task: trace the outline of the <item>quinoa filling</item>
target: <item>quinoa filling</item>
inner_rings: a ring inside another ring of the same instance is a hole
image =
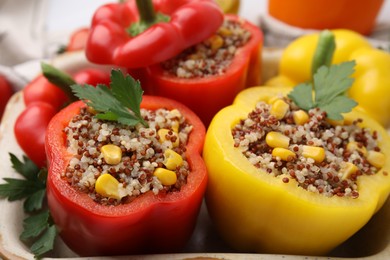
[[[251,39],[251,33],[243,28],[242,22],[233,21],[225,19],[222,25],[216,33],[208,39],[185,50],[175,57],[167,61],[160,63],[165,72],[180,78],[199,78],[224,74],[231,63],[239,48],[245,45]]]
[[[367,129],[359,126],[363,119],[358,119],[352,122],[336,122],[326,119],[326,113],[316,109],[312,109],[307,112],[300,110],[289,98],[281,97],[269,104],[262,101],[258,102],[254,110],[244,119],[231,130],[234,140],[234,146],[241,150],[244,156],[256,167],[269,174],[276,176],[282,175],[281,181],[287,183],[292,179],[296,180],[299,186],[309,191],[322,194],[327,197],[336,196],[348,196],[354,198],[359,197],[358,186],[356,181],[359,176],[376,174],[382,166],[384,155],[378,145],[379,136],[377,132],[371,132]],[[286,109],[280,114],[280,106],[277,102],[281,103]]]
[[[155,194],[179,191],[186,182],[190,169],[186,157],[186,144],[192,128],[178,110],[159,109],[154,111],[141,109],[141,114],[150,127],[145,127],[140,124],[134,127],[127,126],[114,122],[97,119],[88,109],[82,108],[79,115],[74,117],[64,131],[67,137],[68,151],[74,155],[62,177],[74,188],[89,195],[94,201],[106,205],[116,205],[122,203],[129,203],[138,196],[147,192],[151,191]],[[156,172],[173,174],[168,176],[168,180],[174,179],[174,183],[167,182],[167,177],[162,177]],[[98,181],[104,174],[107,180]],[[166,157],[169,151],[170,156]]]

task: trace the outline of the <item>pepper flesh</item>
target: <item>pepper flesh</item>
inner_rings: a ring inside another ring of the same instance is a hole
[[[186,184],[177,192],[155,195],[151,192],[145,194],[138,197],[130,203],[118,205],[114,207],[101,205],[95,202],[86,194],[75,190],[61,176],[73,155],[67,151],[63,130],[72,118],[79,113],[80,108],[85,105],[81,102],[73,103],[57,114],[49,124],[46,137],[46,144],[49,167],[47,186],[48,205],[54,221],[59,228],[61,237],[72,250],[83,256],[100,255],[115,255],[140,253],[173,252],[183,247],[193,231],[207,183],[207,177],[205,165],[200,155],[203,147],[205,128],[197,116],[187,108],[175,101],[159,97],[143,96],[141,108],[155,110],[163,107],[167,109],[178,109],[193,127],[186,148],[186,156],[190,169]]]
[[[247,21],[235,15],[225,15],[225,18],[237,22],[243,21],[242,27],[251,33],[251,38],[243,47],[239,48],[232,62],[223,74],[219,75],[186,79],[177,77],[166,73],[159,64],[147,68],[145,84],[142,85],[153,94],[174,99],[186,105],[196,113],[201,118],[205,125],[209,124],[213,116],[222,108],[232,103],[236,95],[246,87],[254,86],[260,84],[261,78],[259,77],[261,69],[261,52],[263,41],[263,36],[259,28]]]
[[[365,111],[372,117],[386,127],[390,127],[390,114],[382,111],[390,111],[390,95],[386,94],[390,91],[390,73],[387,72],[390,65],[390,53],[372,47],[370,43],[362,36],[354,32],[347,30],[333,30],[336,43],[336,47],[332,62],[334,64],[352,60],[356,60],[355,72],[352,76],[355,80],[348,93],[350,97],[359,103],[359,108]],[[269,86],[294,86],[301,82],[305,82],[311,79],[311,65],[313,56],[318,39],[318,33],[303,36],[290,43],[284,51],[280,62],[279,71],[279,75],[264,83]]]
[[[283,176],[274,177],[252,165],[239,149],[235,148],[231,130],[254,109],[256,103],[261,100],[267,101],[281,93],[286,96],[292,88],[254,87],[243,91],[239,94],[232,105],[221,110],[213,119],[208,129],[203,154],[209,174],[209,180],[206,195],[206,200],[208,211],[222,238],[227,241],[229,245],[238,250],[248,252],[317,255],[325,254],[351,236],[367,223],[374,213],[380,209],[387,198],[390,190],[390,139],[386,131],[374,120],[365,114],[355,110],[345,116],[349,119],[363,118],[362,126],[377,131],[381,138],[378,142],[382,152],[386,154],[386,161],[384,166],[377,174],[370,176],[360,176],[357,181],[360,196],[356,199],[336,196],[330,197],[307,191],[297,186],[297,182],[293,179],[286,183],[282,181]]]
[[[95,13],[92,20],[91,29],[86,48],[86,55],[89,60],[94,63],[116,65],[128,68],[137,68],[144,67],[161,62],[173,57],[186,48],[198,43],[212,35],[219,27],[222,23],[223,19],[223,14],[217,4],[212,0],[153,0],[153,4],[155,11],[170,16],[170,21],[166,22],[156,23],[140,34],[134,37],[127,33],[127,29],[132,24],[138,22],[139,16],[136,5],[135,0],[131,0],[124,3],[107,4],[100,7]]]

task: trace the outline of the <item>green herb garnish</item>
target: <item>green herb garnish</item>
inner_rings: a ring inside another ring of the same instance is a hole
[[[354,71],[355,61],[350,61],[335,65],[330,65],[335,47],[334,36],[328,31],[323,31],[320,36],[319,41],[315,55],[314,55],[312,67],[313,78],[311,82],[303,83],[296,86],[287,96],[292,100],[302,109],[307,111],[314,108],[319,108],[320,110],[325,111],[329,119],[338,120],[343,119],[342,113],[346,113],[351,111],[353,107],[357,106],[357,102],[350,98],[346,94],[347,90],[352,86],[354,79],[350,77]]]
[[[147,127],[147,124],[141,116],[140,107],[143,91],[138,80],[137,81],[128,75],[124,76],[120,70],[111,70],[111,79],[110,88],[104,85],[100,84],[95,87],[87,84],[85,85],[72,85],[71,87],[76,96],[85,102],[89,106],[99,113],[95,116],[98,118],[104,120],[116,121],[125,125],[134,126],[140,123]]]
[[[324,66],[320,67],[314,76],[313,83],[302,83],[295,87],[287,96],[294,101],[299,107],[307,111],[313,108],[318,108],[327,113],[327,117],[334,120],[339,120],[343,119],[342,113],[350,112],[358,103],[346,96],[345,93],[352,84],[354,79],[348,77],[353,73],[353,68],[356,62],[352,61],[328,67]]]
[[[23,162],[18,159],[14,154],[10,154],[12,165],[13,168],[24,177],[24,179],[8,178],[3,179],[6,183],[0,185],[0,197],[6,197],[10,201],[25,199],[24,204],[24,212],[32,212],[41,209],[45,195],[46,187],[46,179],[47,173],[46,169],[40,169],[30,160],[25,156],[23,158]]]
[[[29,159],[25,156],[23,156],[23,161],[19,160],[15,155],[10,153],[10,159],[14,170],[24,177],[24,179],[8,178],[2,178],[6,183],[0,184],[0,197],[6,198],[10,201],[25,199],[23,206],[24,206],[24,211],[30,215],[24,219],[24,229],[19,238],[23,241],[32,243],[30,249],[35,256],[37,258],[52,250],[54,245],[54,241],[57,234],[56,228],[51,218],[48,210],[43,210],[43,203],[46,193],[46,188],[47,170],[44,168],[40,169]]]
[[[38,258],[48,252],[52,250],[54,246],[54,242],[58,232],[51,218],[49,210],[46,210],[36,215],[32,215],[24,219],[23,224],[24,229],[20,237],[21,240],[27,242],[31,240],[35,241],[31,245],[30,249],[37,259]]]

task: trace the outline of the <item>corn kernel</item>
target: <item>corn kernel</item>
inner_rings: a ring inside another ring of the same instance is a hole
[[[350,152],[352,152],[356,151],[360,152],[365,156],[367,153],[367,149],[363,146],[356,142],[349,142],[346,147],[346,150]]]
[[[281,158],[282,160],[287,161],[291,161],[296,158],[296,154],[293,152],[287,149],[278,147],[272,150],[272,156]]]
[[[348,162],[346,162],[342,167],[341,169],[342,175],[343,173],[342,180],[344,180],[350,177],[350,176],[358,171],[358,167],[352,163]]]
[[[164,159],[163,163],[166,167],[166,168],[170,170],[174,170],[179,166],[181,166],[183,162],[183,158],[177,153],[171,149],[166,149],[164,152]]]
[[[119,181],[116,179],[111,175],[107,173],[103,174],[98,177],[95,183],[95,189],[97,193],[105,197],[108,197],[116,199],[122,199],[119,195]]]
[[[166,141],[168,141],[172,142],[173,147],[175,147],[179,146],[179,138],[178,133],[175,132],[171,130],[163,128],[164,129],[159,129],[157,133],[159,137],[159,142],[162,143]]]
[[[289,105],[284,101],[280,99],[279,99],[274,102],[273,103],[271,107],[270,114],[274,116],[278,119],[280,120],[280,119],[284,118],[284,117],[289,109]]]
[[[178,133],[179,131],[180,122],[178,120],[174,119],[172,121],[172,130]],[[181,116],[181,114],[179,110],[178,109],[174,109],[170,111],[170,114],[174,116],[175,117],[180,118]]]
[[[179,121],[175,120],[173,121],[172,122],[172,130],[177,133],[179,132],[179,125],[180,125]]]
[[[279,98],[281,97],[276,96],[272,96],[272,97],[268,99],[268,104],[271,105],[276,101],[281,99]]]
[[[265,140],[268,146],[275,148],[277,147],[284,148],[288,148],[290,140],[290,138],[281,133],[277,132],[271,131],[266,136]]]
[[[122,158],[122,151],[120,147],[112,144],[108,144],[103,146],[102,146],[101,150],[104,159],[107,164],[114,165],[120,163]]]
[[[293,119],[296,125],[303,125],[309,121],[309,115],[303,110],[300,110],[293,112]]]
[[[167,186],[175,184],[177,180],[177,177],[175,172],[164,168],[156,168],[154,172],[154,176],[155,176],[159,179],[162,184]]]
[[[372,165],[377,168],[381,168],[385,165],[386,157],[383,153],[375,151],[368,151],[366,157],[367,161]]]
[[[86,111],[92,114],[95,115],[97,114],[97,112],[93,107],[89,106],[88,105],[86,109],[88,110]]]
[[[326,120],[330,125],[335,126],[343,126],[344,124],[344,119],[339,120],[335,120],[327,118],[326,119]]]
[[[311,158],[315,160],[318,163],[322,162],[325,158],[325,150],[321,147],[312,146],[308,146],[304,145],[302,148],[302,156],[306,157],[307,158]]]
[[[224,41],[222,37],[218,35],[215,35],[210,38],[209,39],[211,45],[211,49],[212,51],[216,51],[222,47],[224,43]]]
[[[198,60],[202,59],[202,56],[200,54],[196,53],[190,55],[189,54],[188,59],[193,60]]]
[[[220,29],[218,31],[219,34],[223,36],[228,36],[232,35],[233,32],[227,28],[225,27],[220,27]]]

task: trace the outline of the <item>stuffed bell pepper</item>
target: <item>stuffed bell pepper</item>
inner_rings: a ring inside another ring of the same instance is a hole
[[[156,65],[147,67],[147,88],[154,94],[171,98],[180,101],[188,106],[199,115],[203,122],[208,125],[216,112],[227,105],[231,104],[237,94],[246,87],[258,85],[260,82],[262,34],[259,28],[239,17],[234,15],[225,15],[224,22],[215,34],[206,40],[187,49],[175,57]]]
[[[194,1],[151,1],[129,1],[124,4],[112,4],[104,6],[98,9],[94,16],[91,28],[91,33],[86,48],[87,58],[92,62],[103,64],[112,64],[127,68],[129,73],[140,80],[146,93],[175,99],[186,105],[196,113],[207,126],[212,117],[218,110],[232,102],[236,94],[247,86],[259,85],[260,81],[262,34],[259,28],[234,15],[224,15],[215,2],[210,0]]]
[[[352,75],[355,62],[351,61],[336,65],[320,66],[314,75],[313,80],[299,85],[294,88],[282,87],[255,87],[244,90],[236,98],[233,104],[219,111],[212,121],[207,132],[203,155],[209,174],[209,180],[206,195],[207,208],[213,221],[224,240],[235,249],[246,252],[273,253],[309,255],[324,255],[349,238],[367,223],[382,206],[390,193],[390,137],[384,128],[372,118],[366,114],[352,109],[357,103],[345,95],[345,91],[349,88],[353,81]]]
[[[58,113],[48,125],[46,137],[46,146],[49,165],[47,188],[48,203],[52,217],[60,232],[60,236],[71,249],[83,256],[175,252],[185,245],[193,230],[206,186],[207,178],[205,166],[200,154],[202,150],[205,132],[205,127],[197,116],[186,107],[179,103],[165,98],[149,96],[142,96],[142,90],[137,82],[128,76],[124,77],[122,72],[113,70],[111,88],[101,85],[97,87],[76,85],[72,87],[78,97],[84,100],[73,103]]]

